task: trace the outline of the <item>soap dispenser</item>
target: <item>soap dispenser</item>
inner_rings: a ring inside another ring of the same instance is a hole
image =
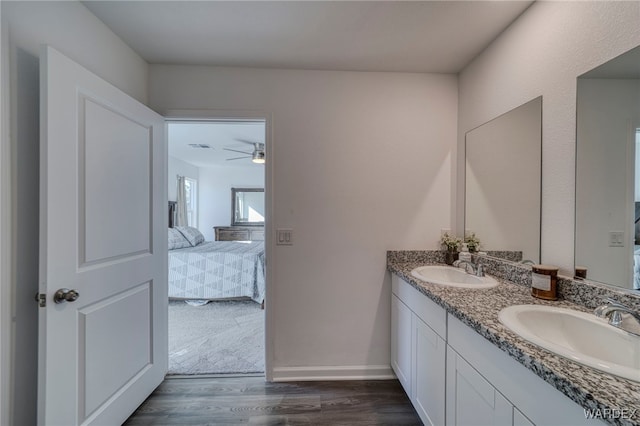
[[[472,257],[470,252],[468,251],[468,247],[467,243],[462,243],[461,250],[459,254],[459,260],[462,261],[472,262]]]
[[[531,293],[534,297],[546,300],[557,300],[557,281],[558,267],[547,265],[536,264],[532,266],[532,272],[531,276],[532,282]]]

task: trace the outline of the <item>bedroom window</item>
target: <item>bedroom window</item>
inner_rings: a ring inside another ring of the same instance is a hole
[[[185,198],[187,210],[187,218],[188,226],[194,227],[198,227],[197,202],[197,180],[185,176]]]

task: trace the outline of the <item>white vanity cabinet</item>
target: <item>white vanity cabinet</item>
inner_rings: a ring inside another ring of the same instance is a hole
[[[422,421],[426,425],[512,425],[516,426],[571,425],[602,425],[601,420],[585,419],[584,409],[508,355],[412,286],[394,274],[392,278],[391,329],[391,365]]]
[[[447,425],[476,425],[487,424],[520,425],[583,425],[604,424],[598,419],[586,419],[583,408],[529,370],[449,313],[447,324],[447,416],[446,421]]]
[[[391,365],[424,424],[429,425],[443,425],[445,420],[445,395],[446,331],[446,311],[398,277],[393,274],[392,283],[391,326]]]

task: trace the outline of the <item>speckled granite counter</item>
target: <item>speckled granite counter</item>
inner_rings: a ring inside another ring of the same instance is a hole
[[[638,410],[631,419],[614,418],[602,419],[610,424],[621,425],[640,425],[640,383],[616,377],[565,359],[528,342],[512,332],[498,321],[498,312],[507,306],[523,304],[533,304],[565,307],[586,312],[593,312],[589,308],[563,300],[548,302],[532,297],[528,286],[515,284],[497,277],[500,283],[497,287],[479,290],[449,287],[432,284],[417,279],[411,276],[411,269],[427,264],[442,263],[441,256],[436,252],[395,252],[389,252],[402,255],[388,255],[387,270],[399,276],[506,353],[584,408],[591,409],[613,409]]]

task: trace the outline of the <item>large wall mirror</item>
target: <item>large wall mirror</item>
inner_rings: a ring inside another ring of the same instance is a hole
[[[578,77],[577,87],[576,166],[576,217],[575,256],[576,268],[586,269],[588,279],[629,289],[640,288],[640,46]]]
[[[264,226],[265,203],[264,192],[264,188],[232,188],[232,222],[232,226]]]
[[[540,262],[541,191],[542,97],[539,97],[468,132],[465,138],[466,177],[465,184],[465,236],[475,232],[481,243],[481,250],[495,256],[501,256],[502,251],[508,260],[529,260],[535,263]]]

